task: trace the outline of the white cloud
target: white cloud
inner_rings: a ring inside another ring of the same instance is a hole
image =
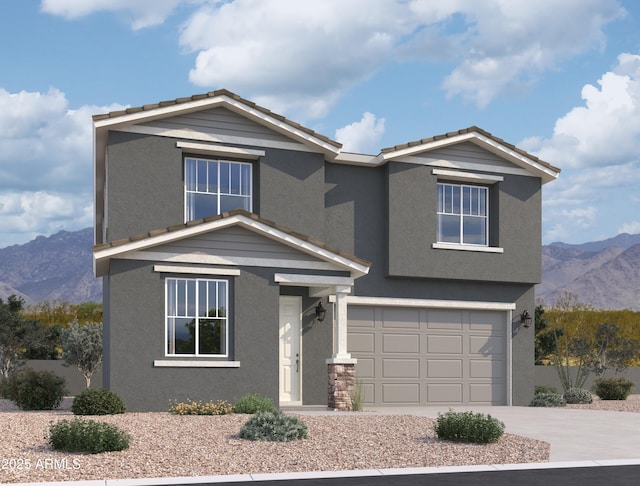
[[[29,92],[10,93],[0,88],[0,224],[3,234],[3,243],[23,243],[38,234],[47,234],[72,225],[75,229],[92,225],[91,211],[93,196],[92,135],[91,115],[121,109],[120,104],[106,107],[84,106],[71,110],[64,93],[52,87],[47,93]]]
[[[599,88],[592,85],[586,85],[582,90],[582,97],[585,101],[584,106],[576,107],[556,122],[551,139],[530,139],[523,142],[523,148],[536,152],[542,159],[551,161],[565,167],[582,167],[620,164],[638,157],[637,141],[640,136],[640,67],[640,55],[623,54],[618,57],[618,64],[613,71],[605,73],[598,81]]]
[[[640,221],[636,220],[634,220],[624,224],[619,228],[618,233],[639,234],[640,234]]]
[[[352,123],[342,128],[337,129],[335,135],[336,140],[342,143],[344,151],[360,153],[378,153],[380,148],[379,143],[385,130],[385,118],[377,119],[375,115],[365,111],[360,121]]]
[[[41,0],[41,10],[46,13],[63,17],[67,19],[74,19],[86,16],[97,12],[108,11],[119,13],[123,15],[130,21],[132,29],[136,30],[161,24],[179,5],[186,4],[203,3],[195,0]]]

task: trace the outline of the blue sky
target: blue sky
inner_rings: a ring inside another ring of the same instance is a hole
[[[225,88],[342,142],[347,150],[373,154],[386,147],[476,125],[563,169],[559,179],[543,187],[543,242],[561,241],[579,243],[612,237],[621,232],[640,233],[640,3],[635,0],[282,0],[42,0],[3,2],[0,27],[0,247],[24,243],[40,235],[92,226],[92,144],[91,115]]]

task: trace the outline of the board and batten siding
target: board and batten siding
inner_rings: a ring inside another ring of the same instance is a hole
[[[214,108],[207,110],[190,113],[179,116],[149,122],[141,125],[168,130],[175,130],[201,132],[222,136],[226,136],[291,143],[292,139],[224,108]]]
[[[243,228],[237,227],[232,227],[170,243],[149,249],[150,252],[185,254],[194,253],[203,255],[244,257],[260,259],[273,259],[318,262],[316,258]]]

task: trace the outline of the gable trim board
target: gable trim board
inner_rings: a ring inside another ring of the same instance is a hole
[[[331,249],[319,242],[315,242],[305,236],[277,226],[243,210],[234,210],[221,215],[204,219],[130,238],[96,246],[93,253],[95,276],[105,275],[108,271],[110,258],[156,260],[178,262],[264,266],[282,266],[282,260],[270,259],[242,259],[242,257],[199,254],[187,254],[172,252],[153,252],[152,248],[237,225],[313,257],[320,261],[293,261],[294,268],[316,268],[349,271],[354,278],[367,274],[371,264],[353,256]]]

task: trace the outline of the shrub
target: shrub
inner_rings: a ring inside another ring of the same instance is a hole
[[[233,409],[232,405],[224,400],[219,400],[215,402],[211,401],[204,403],[201,401],[194,401],[188,400],[185,402],[176,402],[170,405],[169,409],[169,413],[180,415],[223,415],[232,413]]]
[[[131,437],[125,432],[116,427],[115,425],[77,418],[70,420],[63,420],[51,425],[49,431],[48,443],[56,450],[71,452],[86,452],[94,454],[103,452],[120,451],[129,448]]]
[[[307,427],[301,420],[296,417],[284,414],[278,410],[274,412],[259,412],[252,416],[250,420],[245,423],[240,430],[239,437],[247,440],[260,441],[287,442],[299,439],[307,438]]]
[[[98,415],[121,414],[125,412],[125,405],[121,398],[115,393],[109,390],[102,388],[89,388],[84,390],[74,398],[72,406],[72,412],[76,415]]]
[[[51,410],[59,406],[66,392],[64,378],[57,376],[54,372],[26,370],[22,372],[11,374],[3,386],[5,395],[13,401],[23,410]]]
[[[585,389],[577,388],[570,388],[564,393],[563,397],[567,404],[589,404],[593,401],[591,392]]]
[[[564,400],[563,396],[557,393],[537,393],[534,397],[529,406],[534,407],[562,407],[566,405],[566,401]]]
[[[241,414],[254,414],[258,412],[265,411],[274,412],[276,409],[271,398],[258,394],[244,394],[233,406],[233,412]]]
[[[495,442],[503,435],[505,428],[505,424],[497,419],[485,414],[469,412],[455,412],[451,410],[444,414],[438,414],[435,430],[438,438],[451,441],[477,443],[483,444]]]
[[[634,387],[634,383],[623,377],[616,377],[614,378],[600,378],[595,381],[593,388],[594,392],[603,400],[626,400],[631,393]]]
[[[8,378],[0,377],[0,398],[9,399],[10,399],[10,389],[9,382]]]
[[[536,395],[542,393],[558,393],[558,391],[555,387],[542,385],[536,385],[535,388],[534,394]]]

